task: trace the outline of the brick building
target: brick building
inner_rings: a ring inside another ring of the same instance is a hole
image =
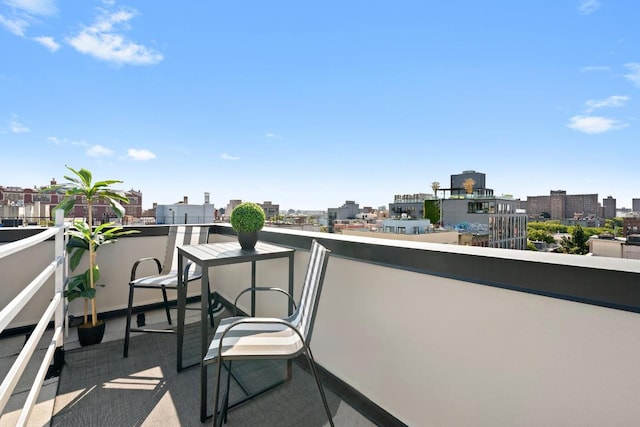
[[[569,195],[563,190],[552,191],[549,196],[528,196],[526,203],[527,214],[531,217],[538,217],[542,216],[552,219],[564,219],[571,218],[576,219],[594,217],[600,217],[598,199],[598,194]]]
[[[21,208],[27,208],[39,205],[38,212],[52,212],[56,205],[63,200],[64,195],[62,190],[54,191],[43,191],[49,186],[44,186],[31,188],[13,187],[6,187],[0,186],[0,206],[9,206]],[[133,189],[125,192],[129,200],[129,204],[124,204],[125,211],[125,215],[137,218],[142,217],[142,193]],[[93,216],[96,222],[101,222],[111,220],[115,215],[107,202],[102,200],[93,205]],[[72,211],[68,213],[68,217],[77,218],[85,218],[87,215],[87,208],[86,201],[81,196],[77,196],[75,205]],[[57,184],[55,179],[50,182],[50,187]],[[45,216],[43,213],[36,216]]]

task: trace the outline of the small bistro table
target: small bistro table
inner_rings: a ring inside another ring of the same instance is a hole
[[[293,296],[294,258],[295,250],[259,241],[253,251],[242,250],[238,242],[214,243],[178,246],[178,315],[177,338],[177,371],[181,371],[190,366],[183,366],[183,349],[185,324],[186,294],[186,286],[181,273],[184,268],[185,258],[202,268],[201,288],[201,302],[200,337],[201,341],[200,352],[201,386],[201,422],[205,421],[207,417],[207,367],[203,365],[202,361],[206,354],[209,346],[208,331],[209,326],[208,315],[209,268],[213,267],[247,262],[251,262],[251,287],[256,287],[256,263],[259,261],[282,258],[288,258],[288,293]],[[255,316],[255,292],[251,292],[251,316]],[[289,299],[288,306],[289,316],[293,311],[293,304]],[[287,379],[291,373],[291,366],[288,364]]]

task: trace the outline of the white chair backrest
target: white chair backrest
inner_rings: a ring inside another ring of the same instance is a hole
[[[290,318],[292,323],[300,332],[308,344],[310,343],[316,313],[321,293],[330,251],[314,240],[311,247],[308,265],[304,281],[300,303],[297,310]]]
[[[171,272],[176,272],[178,267],[177,246],[182,245],[191,245],[207,243],[209,232],[209,226],[181,225],[170,227],[165,255],[165,260],[163,264],[163,269],[162,274],[167,274]]]

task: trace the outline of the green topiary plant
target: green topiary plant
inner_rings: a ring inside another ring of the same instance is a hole
[[[266,220],[264,211],[260,205],[252,202],[243,202],[234,208],[229,219],[234,230],[238,232],[256,232],[262,229]]]

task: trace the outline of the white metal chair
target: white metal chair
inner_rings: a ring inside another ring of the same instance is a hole
[[[158,258],[152,257],[143,258],[136,261],[132,267],[129,285],[129,292],[124,349],[124,357],[128,357],[128,351],[131,332],[166,333],[174,333],[173,329],[131,328],[131,321],[133,313],[134,292],[136,288],[157,289],[162,291],[168,325],[172,325],[169,302],[167,296],[167,289],[177,290],[178,274],[184,274],[184,284],[201,278],[202,274],[199,266],[191,270],[191,263],[187,263],[183,272],[177,272],[178,261],[177,252],[177,245],[191,245],[207,243],[209,232],[209,226],[184,225],[170,226],[165,254],[164,264]],[[136,278],[136,272],[139,264],[154,260],[158,269],[158,273],[154,275]],[[202,295],[201,298],[207,297],[211,326],[214,327],[214,315],[221,311],[223,307],[221,303],[212,304],[210,288],[209,289],[208,296]]]
[[[276,318],[244,317],[231,317],[221,320],[207,353],[202,361],[204,365],[216,363],[217,371],[213,420],[213,425],[217,427],[218,419],[226,420],[229,401],[228,401],[231,373],[231,364],[232,360],[263,359],[292,359],[304,353],[308,361],[330,423],[333,427],[333,421],[322,385],[320,381],[310,347],[312,332],[330,251],[314,240],[311,247],[309,261],[303,285],[300,303],[292,315],[284,319]],[[222,367],[224,360],[228,360],[227,389],[221,411],[217,411],[220,401],[220,384]],[[288,295],[287,291],[277,288],[271,288],[278,291]]]

